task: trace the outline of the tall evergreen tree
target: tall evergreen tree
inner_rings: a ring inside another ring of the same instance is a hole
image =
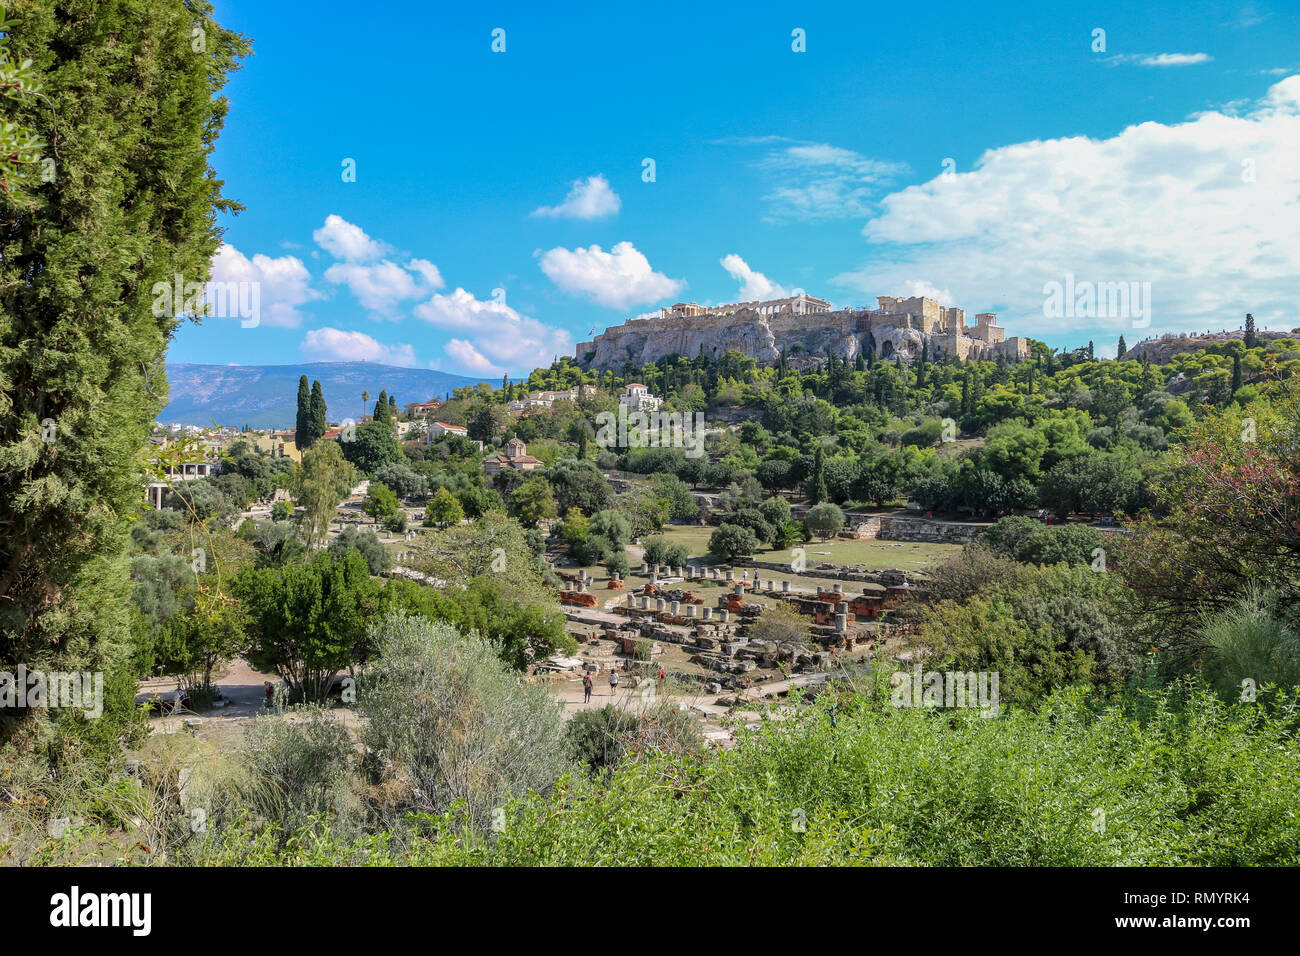
[[[1122,359],[1127,351],[1127,348],[1124,336],[1120,334],[1117,347],[1117,359]]]
[[[1242,388],[1243,382],[1241,357],[1237,354],[1233,354],[1233,361],[1231,385],[1234,396],[1238,390]]]
[[[1244,343],[1247,348],[1255,348],[1258,344],[1253,314],[1247,313],[1245,323],[1245,330]]]
[[[297,396],[297,407],[295,433],[295,446],[299,452],[303,451],[311,445],[310,409],[310,390],[307,377],[304,373],[300,378]]]
[[[808,501],[810,505],[815,505],[827,500],[828,492],[825,474],[825,457],[823,447],[819,443],[815,451],[813,469],[808,481],[807,492]]]
[[[36,661],[47,669],[105,671],[106,706],[111,710],[128,624],[129,581],[124,545],[142,497],[140,453],[167,396],[164,359],[167,343],[193,303],[170,301],[176,282],[204,284],[220,242],[217,212],[239,208],[221,195],[222,181],[207,163],[229,105],[219,91],[248,48],[244,40],[215,23],[207,0],[104,0],[94,3],[23,2],[5,33],[5,65],[30,63],[31,76],[44,86],[37,98],[6,82],[3,121],[47,144],[54,177],[23,192],[0,191],[0,567],[0,662]],[[0,713],[0,739],[10,736],[14,716],[73,727],[71,715],[52,707],[49,712]],[[194,52],[191,33],[203,30],[204,49]],[[82,722],[108,729],[110,720]]]
[[[313,380],[310,397],[309,408],[308,447],[314,445],[324,434],[327,429],[326,406],[321,385],[319,380]]]
[[[385,390],[380,391],[374,410],[373,420],[379,422],[390,422],[390,408],[387,394]]]

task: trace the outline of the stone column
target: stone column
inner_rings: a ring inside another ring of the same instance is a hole
[[[847,614],[842,613],[836,615],[835,622],[835,628],[837,633],[844,633],[847,629]]]
[[[696,615],[696,605],[687,603],[686,608],[686,617],[689,619],[693,619]]]
[[[677,617],[680,616],[680,605],[678,601],[672,601],[670,606],[670,610],[673,617]]]
[[[781,584],[781,589],[782,593],[789,593],[790,589],[790,580],[783,580]]]
[[[721,623],[727,623],[729,619],[729,611],[725,608],[720,608],[718,612],[718,616]]]

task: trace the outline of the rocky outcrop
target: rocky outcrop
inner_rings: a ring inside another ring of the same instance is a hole
[[[732,316],[711,316],[712,322],[704,323],[690,317],[639,319],[609,329],[592,342],[579,345],[575,355],[583,368],[620,369],[624,364],[641,365],[674,354],[692,358],[702,353],[719,359],[728,350],[735,349],[766,364],[776,361],[780,353],[773,331],[764,317],[747,311]]]
[[[641,365],[673,354],[694,358],[702,353],[718,359],[733,348],[765,365],[776,363],[783,348],[792,367],[824,361],[830,354],[853,361],[863,349],[864,337],[853,313],[833,313],[764,315],[747,309],[729,315],[683,316],[631,320],[622,325],[610,328],[590,342],[578,345],[575,356],[584,368],[621,368],[624,364]]]
[[[1129,348],[1120,358],[1127,360],[1139,360],[1144,357],[1153,364],[1167,364],[1172,357],[1179,354],[1190,353],[1203,349],[1208,350],[1231,342],[1244,340],[1244,330],[1233,330],[1201,335],[1168,333],[1157,338],[1146,339]],[[1258,340],[1265,344],[1277,339],[1296,336],[1296,332],[1288,333],[1261,330],[1256,333]]]
[[[928,343],[932,360],[947,355],[988,359],[999,353],[1014,361],[1028,354],[1027,340],[1015,339],[993,343],[983,342],[952,330],[927,332],[915,326],[907,316],[897,317],[859,310],[816,313],[760,313],[746,308],[729,314],[673,315],[632,320],[610,328],[590,342],[579,343],[574,354],[583,369],[622,369],[625,365],[638,366],[672,355],[694,358],[702,354],[719,359],[732,348],[768,366],[776,362],[784,350],[788,364],[796,370],[825,362],[830,355],[851,362],[871,348],[881,360],[899,356],[910,362],[921,356],[923,344]]]

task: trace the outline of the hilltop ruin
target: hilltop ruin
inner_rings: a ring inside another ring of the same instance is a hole
[[[626,365],[638,366],[674,354],[690,358],[703,354],[718,358],[733,348],[766,365],[776,362],[784,349],[788,363],[796,368],[823,361],[831,355],[851,361],[872,349],[879,359],[912,361],[920,357],[924,344],[930,359],[991,360],[1000,355],[1013,363],[1029,356],[1028,338],[1007,338],[994,313],[977,313],[975,326],[966,325],[965,311],[922,296],[906,298],[879,296],[877,309],[834,309],[828,300],[803,295],[789,298],[708,307],[692,302],[661,309],[659,317],[634,318],[576,346],[575,357],[583,369],[620,369]]]

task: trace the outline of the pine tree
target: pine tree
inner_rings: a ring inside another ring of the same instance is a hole
[[[860,372],[865,371],[865,363],[863,354],[860,350],[855,357],[855,371]]]
[[[310,390],[307,375],[301,375],[299,383],[297,397],[297,408],[294,443],[299,452],[303,451],[311,445],[310,409]]]
[[[326,405],[323,395],[323,391],[319,380],[313,380],[311,391],[309,406],[308,435],[308,447],[315,444],[324,434],[327,430]]]

